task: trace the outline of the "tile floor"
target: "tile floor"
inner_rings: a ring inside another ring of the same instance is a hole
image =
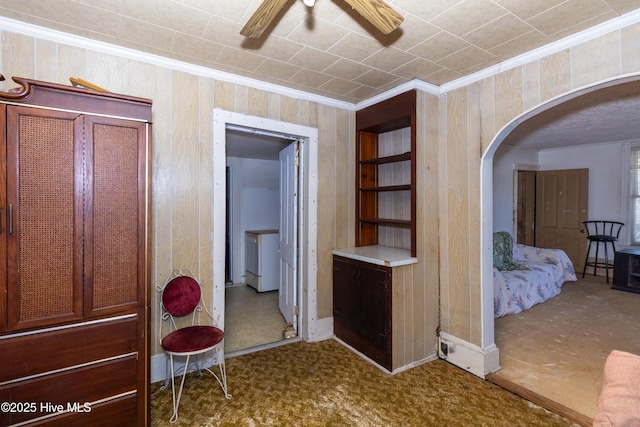
[[[602,385],[602,374],[606,357],[614,349],[640,354],[640,339],[638,335],[638,325],[640,321],[640,294],[614,290],[600,277],[587,276],[575,282],[566,282],[559,295],[522,313],[502,317],[495,320],[495,340],[500,352],[500,362],[502,369],[497,374],[523,387],[592,419],[595,414]]]
[[[225,353],[229,354],[236,351],[280,341],[283,339],[283,331],[286,323],[278,307],[278,291],[259,293],[247,285],[226,287],[225,312]]]

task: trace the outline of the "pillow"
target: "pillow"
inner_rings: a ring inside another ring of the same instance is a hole
[[[640,356],[625,352],[614,350],[609,355],[604,366],[603,385],[596,414],[594,418],[593,427],[616,426],[640,426]]]
[[[513,241],[511,235],[507,232],[501,231],[503,232],[497,232],[493,234],[493,266],[500,271],[521,270],[528,270],[528,268],[513,262]]]

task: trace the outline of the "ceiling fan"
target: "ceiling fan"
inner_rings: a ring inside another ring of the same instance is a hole
[[[384,34],[388,34],[395,30],[403,21],[403,17],[383,0],[343,0],[374,26]],[[259,38],[267,27],[269,26],[283,8],[290,0],[263,0],[258,8],[249,19],[240,32],[241,35],[250,38]],[[309,7],[313,6],[316,0],[302,0]]]

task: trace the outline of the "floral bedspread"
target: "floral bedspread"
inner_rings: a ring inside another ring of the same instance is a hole
[[[513,253],[513,261],[528,268],[527,270],[500,271],[494,267],[493,271],[494,285],[494,317],[497,318],[505,315],[518,313],[559,294],[564,281],[577,281],[573,264],[564,251],[557,249],[538,248],[519,244],[514,246]]]

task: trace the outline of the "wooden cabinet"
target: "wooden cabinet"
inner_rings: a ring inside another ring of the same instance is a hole
[[[615,252],[614,268],[613,289],[627,291],[636,293],[640,293],[640,250],[631,248],[627,248]]]
[[[356,152],[357,156],[356,169],[356,246],[383,245],[409,249],[412,257],[416,256],[416,182],[415,159],[416,135],[416,91],[410,91],[361,110],[356,113]]]
[[[120,425],[145,425],[149,423],[148,393],[149,301],[149,225],[151,101],[24,79],[15,79],[23,88],[0,94],[0,124],[3,128],[0,155],[0,286],[0,345],[5,349],[0,356],[0,396],[10,402],[36,402],[36,412],[0,412],[0,425],[10,425],[40,417],[53,424],[89,423],[99,413]],[[40,402],[73,407],[71,413],[41,410]],[[79,407],[85,404],[96,409],[93,416]]]
[[[392,274],[391,268],[372,264],[334,255],[333,266],[334,294],[333,292],[334,332],[336,336],[388,370],[392,370],[391,288]]]

